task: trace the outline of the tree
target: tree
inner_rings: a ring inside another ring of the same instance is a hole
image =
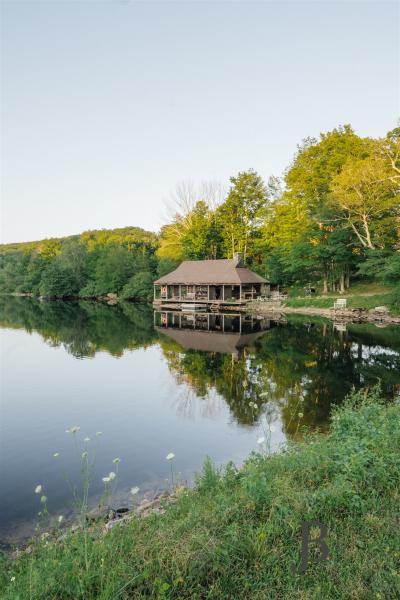
[[[391,164],[385,157],[376,154],[363,159],[351,159],[347,161],[342,170],[335,178],[332,183],[332,191],[333,197],[342,211],[345,222],[353,231],[364,248],[373,249],[377,247],[385,247],[388,236],[394,239],[394,226],[395,212],[399,205],[399,185],[393,178]]]
[[[121,297],[124,299],[143,300],[150,301],[153,296],[153,278],[152,274],[148,272],[143,271],[132,276],[122,290]]]
[[[80,289],[77,286],[73,271],[64,265],[61,261],[54,259],[48,264],[47,268],[43,272],[39,289],[41,295],[53,298],[61,298],[76,295]]]
[[[244,260],[253,255],[254,247],[254,242],[259,233],[261,222],[261,212],[266,206],[268,200],[267,189],[261,177],[251,169],[240,173],[235,177],[230,177],[231,187],[225,202],[218,209],[218,215],[221,225],[221,232],[226,256],[231,257],[237,252],[242,252]]]

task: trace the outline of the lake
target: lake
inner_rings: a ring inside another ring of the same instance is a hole
[[[270,450],[277,451],[290,439],[300,435],[303,427],[327,429],[332,404],[339,404],[352,388],[369,387],[380,381],[388,401],[400,393],[400,328],[395,326],[379,327],[367,324],[339,325],[325,320],[295,317],[279,322],[254,316],[163,313],[154,313],[149,306],[126,303],[114,306],[93,302],[41,302],[27,298],[0,297],[0,324],[2,329],[1,374],[0,542],[5,545],[31,535],[40,508],[40,497],[33,492],[38,484],[42,484],[51,515],[72,516],[70,485],[80,485],[80,454],[87,450],[91,459],[95,455],[91,489],[92,503],[97,502],[104,488],[102,477],[117,469],[112,459],[119,457],[117,489],[114,504],[127,505],[170,485],[170,464],[165,457],[173,451],[175,479],[190,483],[208,455],[220,466],[231,460],[239,466],[251,451],[258,449],[257,439],[270,431]],[[141,492],[134,499],[129,492],[131,486],[139,486]],[[73,425],[81,428],[76,435],[65,432]]]

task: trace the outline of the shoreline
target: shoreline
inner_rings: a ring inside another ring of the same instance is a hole
[[[383,311],[354,309],[340,310],[336,310],[332,308],[323,308],[306,306],[302,307],[292,307],[278,304],[271,306],[263,305],[247,307],[246,312],[250,312],[278,317],[288,314],[300,314],[312,316],[317,316],[327,318],[335,322],[347,323],[368,323],[380,325],[400,325],[400,315],[394,315],[388,312]]]
[[[275,318],[279,318],[287,314],[300,314],[312,316],[324,317],[336,322],[347,323],[368,323],[380,325],[400,325],[400,315],[393,314],[387,310],[365,309],[360,309],[356,308],[352,309],[336,310],[332,308],[324,308],[312,306],[294,307],[288,306],[280,302],[275,302],[257,303],[253,303],[240,307],[234,307],[237,312],[270,315]],[[35,299],[42,302],[65,301],[84,301],[101,302],[111,305],[115,305],[121,302],[125,302],[137,304],[144,304],[155,307],[155,303],[150,301],[122,299],[115,294],[109,294],[104,296],[90,297],[80,297],[54,298],[39,296],[35,296],[30,293],[20,293],[8,294],[15,297],[27,297]],[[220,312],[228,312],[224,307]],[[157,305],[159,309],[162,307]]]
[[[349,589],[357,591],[355,597],[367,597],[370,591],[377,597],[394,598],[398,589],[397,569],[398,547],[394,524],[398,513],[398,488],[400,473],[394,457],[400,443],[398,424],[400,406],[397,402],[386,405],[377,387],[353,392],[345,404],[332,413],[329,434],[319,433],[295,444],[286,453],[269,455],[259,453],[248,458],[240,469],[230,466],[221,471],[210,461],[205,462],[201,476],[193,489],[182,488],[172,497],[143,508],[140,515],[120,514],[118,519],[92,521],[86,526],[36,538],[31,547],[11,558],[3,557],[3,575],[0,579],[0,598],[34,597],[38,599],[82,597],[88,600],[119,597],[122,590],[125,598],[194,598],[206,596],[211,587],[219,593],[215,597],[234,597],[240,600],[270,596],[279,597],[308,596],[326,598],[347,598]],[[305,521],[325,525],[329,559],[321,565],[310,564],[311,578],[297,577],[293,565],[298,567],[302,528]],[[371,569],[379,557],[379,568]]]

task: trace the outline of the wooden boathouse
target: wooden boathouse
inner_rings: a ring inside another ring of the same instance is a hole
[[[184,261],[172,272],[160,278],[154,282],[154,304],[159,305],[167,304],[183,308],[188,305],[220,306],[225,304],[230,306],[244,304],[252,300],[269,295],[270,287],[266,280],[243,265],[241,255],[237,253],[233,259],[188,261]]]

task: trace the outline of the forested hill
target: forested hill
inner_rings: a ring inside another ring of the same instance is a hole
[[[96,297],[111,293],[117,293],[123,297],[142,299],[149,299],[153,279],[158,273],[158,261],[155,255],[158,242],[157,234],[135,227],[126,227],[114,229],[91,230],[76,235],[60,238],[51,238],[38,241],[0,245],[0,293],[23,293],[56,298],[77,296],[86,297]]]
[[[197,189],[189,183],[180,184],[175,191],[173,216],[158,235],[136,227],[108,230],[90,231],[71,237],[0,246],[0,293],[28,293],[50,297],[92,297],[115,293],[122,298],[151,299],[153,279],[173,269],[182,260],[230,258],[236,252],[241,252],[249,266],[272,282],[288,288],[314,286],[324,293],[345,291],[354,280],[376,281],[396,286],[396,302],[400,306],[400,127],[377,139],[358,136],[348,124],[314,138],[306,138],[299,146],[282,179],[271,175],[267,181],[251,168],[230,177],[230,186],[212,182],[204,183]]]
[[[149,232],[138,227],[129,226],[129,227],[110,229],[90,230],[80,234],[57,238],[49,238],[42,240],[4,244],[0,244],[0,254],[22,251],[23,252],[46,252],[46,249],[55,248],[61,248],[63,244],[73,241],[78,241],[88,246],[88,248],[108,243],[116,243],[118,244],[144,242],[155,245],[157,237],[153,232]]]

